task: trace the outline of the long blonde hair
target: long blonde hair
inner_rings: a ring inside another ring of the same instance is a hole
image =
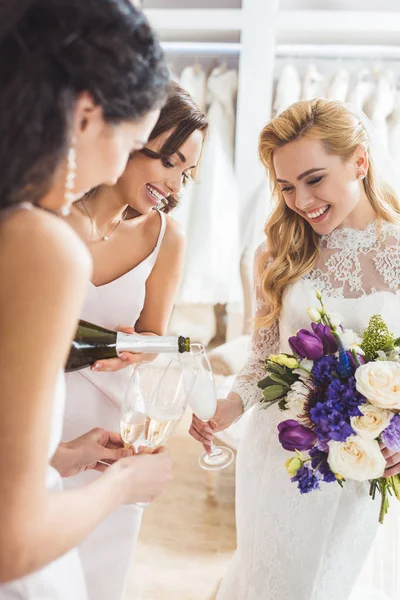
[[[261,287],[268,311],[267,316],[256,320],[256,326],[268,327],[279,318],[282,305],[282,297],[284,289],[310,271],[315,264],[320,237],[302,217],[287,207],[281,188],[277,183],[273,160],[275,150],[300,138],[317,139],[321,141],[326,152],[341,157],[344,162],[350,159],[359,144],[364,146],[368,154],[369,164],[367,175],[363,181],[366,194],[377,215],[377,219],[400,224],[400,202],[393,189],[385,182],[380,179],[375,164],[368,134],[359,117],[345,104],[339,101],[330,101],[323,99],[314,100],[295,103],[266,125],[261,133],[259,143],[259,154],[269,176],[276,207],[267,222],[264,230],[267,238],[267,252],[261,257],[257,266],[261,280]]]

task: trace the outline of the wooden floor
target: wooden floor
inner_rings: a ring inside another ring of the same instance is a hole
[[[126,600],[213,600],[220,581],[226,570],[235,547],[236,538],[234,512],[234,464],[221,472],[218,501],[214,502],[207,500],[205,490],[205,473],[198,465],[196,460],[202,448],[187,433],[190,418],[187,414],[168,445],[174,462],[174,481],[162,497],[145,510],[141,532],[128,584]]]

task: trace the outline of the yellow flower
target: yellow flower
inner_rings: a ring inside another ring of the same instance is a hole
[[[277,364],[286,366],[290,369],[294,369],[298,367],[299,365],[298,361],[293,357],[290,357],[284,354],[280,354],[276,355],[271,355],[269,356],[269,360]]]
[[[290,477],[294,477],[297,473],[297,472],[303,465],[303,463],[301,459],[297,456],[289,459],[285,462],[285,467]]]

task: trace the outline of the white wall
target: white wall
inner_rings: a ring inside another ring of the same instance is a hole
[[[362,10],[366,11],[370,10],[377,11],[400,11],[400,4],[399,0],[280,0],[280,8],[283,10],[299,10],[303,9],[314,10]]]
[[[144,9],[163,8],[175,8],[179,9],[192,8],[204,9],[209,8],[219,9],[220,8],[241,8],[241,0],[143,0],[142,5]],[[262,2],[269,0],[258,0]]]

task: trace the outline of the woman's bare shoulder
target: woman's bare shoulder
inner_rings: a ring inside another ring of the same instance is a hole
[[[25,260],[26,267],[36,265],[38,277],[41,271],[52,270],[61,271],[66,270],[75,272],[76,276],[88,278],[91,272],[91,260],[90,255],[86,247],[71,227],[55,215],[37,208],[26,210],[15,210],[0,218],[0,236],[2,251],[0,258],[0,265],[9,268]]]

